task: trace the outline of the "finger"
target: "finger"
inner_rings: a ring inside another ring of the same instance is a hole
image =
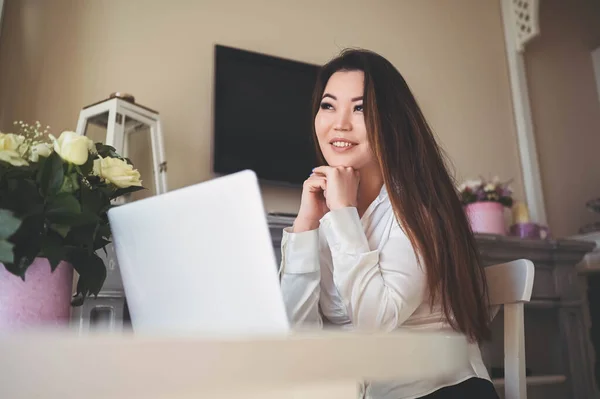
[[[305,181],[320,180],[326,180],[327,178],[326,176],[319,174],[313,174]]]
[[[335,170],[332,167],[328,166],[320,166],[313,169],[313,173],[321,174],[327,176],[333,170]]]
[[[326,186],[326,178],[322,176],[314,175],[308,178],[305,182],[305,186],[309,188],[310,189],[320,189],[324,190]]]
[[[310,182],[307,186],[307,187],[310,192],[318,192],[320,191],[324,192],[326,190],[327,184],[326,186],[326,181],[322,180],[320,181],[316,181]]]

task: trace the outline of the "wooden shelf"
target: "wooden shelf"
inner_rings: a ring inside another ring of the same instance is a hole
[[[538,308],[553,308],[559,306],[560,303],[558,299],[533,299],[529,302],[525,302],[525,307]]]
[[[543,385],[558,384],[562,383],[566,381],[566,376],[562,375],[540,375],[538,376],[530,376],[526,377],[526,381],[527,385],[533,386],[538,385]],[[504,378],[498,378],[496,379],[492,379],[493,384],[496,386],[504,386]]]
[[[528,308],[545,309],[549,309],[558,308],[559,306],[566,307],[575,307],[582,306],[583,302],[579,300],[560,301],[559,299],[533,299],[531,301],[523,303],[527,309]],[[504,309],[501,307],[500,312]]]

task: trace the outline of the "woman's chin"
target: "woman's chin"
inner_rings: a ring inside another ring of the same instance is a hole
[[[329,166],[334,167],[349,167],[356,168],[355,164],[351,162],[344,162],[344,160],[342,160],[336,159],[338,160],[329,161],[327,162]]]
[[[343,154],[328,154],[324,157],[328,165],[332,167],[355,167],[357,163],[353,156],[347,156]]]

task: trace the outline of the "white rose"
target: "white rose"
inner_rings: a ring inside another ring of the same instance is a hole
[[[82,165],[87,161],[90,151],[92,151],[94,147],[94,142],[85,136],[69,131],[64,131],[58,139],[57,139],[50,135],[50,137],[54,143],[54,151],[63,159],[71,164]]]
[[[14,166],[27,166],[28,162],[20,156],[20,155],[17,151],[0,149],[0,161],[8,162],[9,163]]]
[[[10,133],[5,134],[0,132],[0,161],[7,162],[14,166],[25,166],[29,164],[23,157],[23,153],[27,150],[27,146],[24,143],[26,137]]]
[[[23,151],[23,147],[27,147],[24,145],[25,137],[23,136],[10,133],[0,133],[0,150],[7,150],[12,151],[19,152]]]
[[[104,158],[100,157],[94,161],[93,171],[96,175],[120,188],[126,188],[132,186],[142,186],[139,170],[133,169],[133,166],[121,159],[108,157]]]
[[[29,159],[32,162],[38,162],[40,156],[44,157],[48,157],[51,154],[52,150],[52,145],[47,143],[37,143],[37,144],[32,145],[30,154]]]

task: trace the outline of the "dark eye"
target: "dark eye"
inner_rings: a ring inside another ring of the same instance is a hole
[[[360,105],[356,105],[354,109],[357,112],[363,112],[363,106],[362,104]]]
[[[333,109],[333,107],[330,103],[324,102],[323,101],[320,105],[320,108],[324,110],[329,110]]]

